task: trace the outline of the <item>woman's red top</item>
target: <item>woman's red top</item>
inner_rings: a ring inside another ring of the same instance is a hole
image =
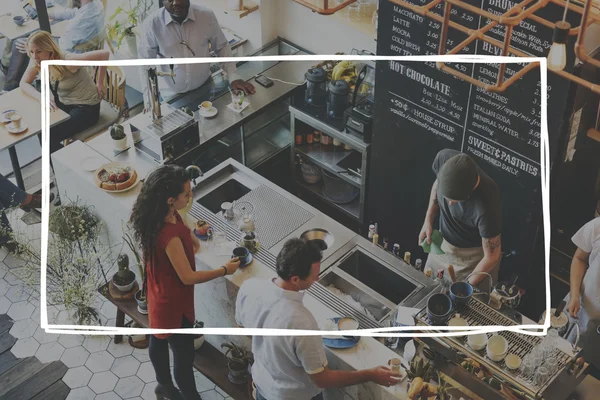
[[[166,248],[170,240],[176,237],[180,239],[192,270],[196,270],[192,239],[190,230],[184,222],[178,212],[175,212],[177,223],[166,223],[158,235],[157,242],[152,261],[147,264],[146,272],[147,278],[147,297],[149,324],[150,328],[163,329],[180,329],[184,315],[192,324],[195,320],[194,303],[194,285],[184,285],[178,275],[167,255]],[[171,334],[157,334],[156,337],[163,339],[167,338]]]

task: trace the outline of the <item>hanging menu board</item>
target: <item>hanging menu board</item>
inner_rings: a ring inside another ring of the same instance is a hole
[[[490,92],[439,70],[433,62],[387,61],[377,63],[373,155],[370,176],[369,208],[372,219],[392,231],[399,231],[393,227],[401,223],[404,228],[397,239],[409,249],[417,250],[415,243],[426,211],[429,192],[434,179],[431,165],[436,153],[443,148],[450,148],[470,154],[498,184],[502,193],[504,222],[504,241],[515,247],[530,247],[541,220],[541,167],[540,163],[541,105],[540,68],[533,69],[501,93]],[[413,55],[437,55],[442,24],[388,1],[380,1],[378,28],[378,55],[408,56]],[[527,19],[513,29],[511,46],[530,56],[546,56],[552,43],[553,29]],[[570,83],[548,71],[548,120],[551,160],[556,152],[556,142],[561,126]],[[496,82],[500,64],[448,63],[451,67],[475,79],[492,84]],[[475,31],[485,26],[491,21],[453,5],[450,20]],[[517,3],[509,0],[467,0],[469,4],[497,15],[503,14]],[[460,54],[483,55],[501,55],[501,49],[484,41],[476,40],[465,47]],[[562,19],[563,10],[552,3],[535,14],[553,22]],[[467,34],[449,27],[446,51],[465,41]],[[497,25],[487,32],[488,36],[503,43],[506,27]],[[505,80],[524,68],[525,63],[506,64]],[[397,178],[393,181],[402,189],[390,188],[388,176],[391,170]],[[567,65],[573,65],[574,56],[568,45]],[[417,5],[426,5],[430,0],[408,0]],[[433,11],[439,15],[444,15],[441,3]],[[578,25],[577,17],[569,14],[573,27]],[[411,187],[410,196],[406,193],[406,187]]]

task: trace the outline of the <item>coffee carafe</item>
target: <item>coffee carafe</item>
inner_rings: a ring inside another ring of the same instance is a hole
[[[318,107],[325,107],[327,100],[327,74],[323,68],[319,67],[315,68],[312,68],[307,71],[305,75],[306,80],[305,103],[306,105]]]
[[[336,81],[330,81],[328,88],[327,111],[327,117],[334,119],[342,119],[344,115],[344,111],[348,108],[348,95],[350,90],[349,85],[346,81],[342,80],[338,80]]]

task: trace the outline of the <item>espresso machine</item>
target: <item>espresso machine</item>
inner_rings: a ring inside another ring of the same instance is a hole
[[[548,359],[554,359],[557,363],[549,374],[542,379],[533,371],[522,368],[510,369],[504,359],[493,361],[484,347],[476,351],[469,343],[468,336],[415,337],[416,342],[424,346],[423,351],[433,363],[436,370],[453,379],[453,386],[465,393],[477,394],[476,398],[488,400],[499,400],[509,398],[527,400],[565,400],[581,382],[589,365],[580,357],[582,349],[559,336],[549,356],[543,359],[536,367],[545,366]],[[519,324],[502,312],[476,297],[471,297],[465,305],[456,305],[452,314],[457,313],[471,326],[514,326]],[[508,343],[507,353],[516,355],[523,360],[531,353],[538,350],[545,336],[532,336],[509,331],[502,331],[491,335],[497,334],[504,337]],[[428,316],[427,305],[413,316],[417,331],[419,326],[436,326],[440,323],[433,323]],[[472,360],[480,365],[479,372],[472,371],[465,368],[464,361]]]
[[[168,104],[161,104],[161,98],[158,81],[159,76],[168,76],[174,79],[173,65],[170,65],[171,73],[158,71],[156,67],[149,67],[147,71],[147,82],[149,90],[151,119],[146,114],[134,117],[130,123],[140,129],[142,139],[134,144],[136,148],[160,164],[170,163],[188,153],[201,143],[198,128],[198,122],[191,116],[183,111]]]

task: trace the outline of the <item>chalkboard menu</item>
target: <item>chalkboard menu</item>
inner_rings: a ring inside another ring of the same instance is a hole
[[[470,154],[499,186],[502,194],[504,228],[503,233],[504,250],[515,250],[521,254],[530,252],[542,220],[541,207],[541,176],[540,153],[541,107],[540,69],[533,69],[502,93],[489,92],[437,69],[434,62],[381,61],[376,66],[375,119],[368,201],[371,220],[379,222],[383,235],[389,235],[391,240],[400,242],[403,248],[419,253],[417,237],[423,221],[434,176],[430,167],[437,152],[445,147]],[[378,27],[378,55],[437,55],[442,24],[390,2],[381,0]],[[548,120],[551,160],[555,155],[570,83],[548,71]],[[527,20],[513,29],[512,47],[532,56],[546,56],[552,43],[553,29]],[[499,64],[448,63],[452,68],[486,83],[496,83]],[[483,28],[490,21],[453,5],[451,19],[472,30]],[[469,4],[500,16],[517,3],[506,0],[468,0]],[[473,41],[460,54],[487,55],[500,55],[501,49],[484,41]],[[562,19],[563,10],[551,4],[535,14],[553,22]],[[447,50],[464,41],[468,35],[450,27],[447,39]],[[497,25],[487,32],[488,36],[503,43],[506,27]],[[506,64],[506,79],[522,69],[525,63]],[[571,40],[568,47],[567,65],[573,65],[574,59]],[[425,5],[429,0],[411,0],[414,5]],[[578,25],[575,16],[568,14],[573,26]],[[440,4],[434,11],[440,15],[444,12]]]

